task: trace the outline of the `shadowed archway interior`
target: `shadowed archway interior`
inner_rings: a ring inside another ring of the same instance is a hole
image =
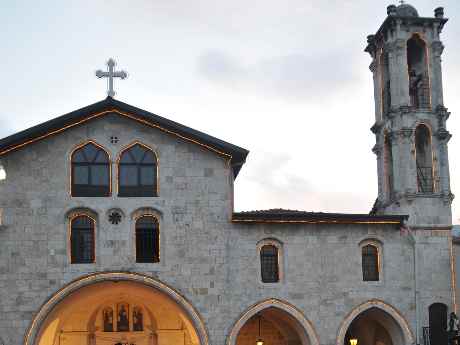
[[[374,307],[364,311],[355,318],[350,325],[346,333],[343,345],[351,345],[351,339],[357,339],[357,345],[404,345],[404,334],[400,326],[393,317],[382,309]]]
[[[280,309],[274,307],[270,307],[259,312],[251,317],[243,326],[238,334],[236,341],[236,345],[256,345],[257,340],[262,340],[264,345],[310,345],[310,342],[306,333],[301,324],[293,317],[286,312]]]
[[[174,344],[183,345],[199,345],[200,343],[198,335],[192,323],[183,310],[174,300],[162,292],[148,286],[133,282],[125,281],[106,281],[83,287],[72,293],[55,306],[46,318],[38,334],[36,345],[102,345],[125,344],[148,345]]]

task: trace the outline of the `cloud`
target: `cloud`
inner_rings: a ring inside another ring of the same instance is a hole
[[[261,59],[252,64],[245,64],[232,55],[219,51],[210,51],[198,57],[197,66],[199,74],[213,83],[228,87],[284,97],[293,98],[298,98],[308,101],[331,96],[357,82],[357,75],[353,67],[353,56],[343,51],[309,55],[303,54],[292,54]]]

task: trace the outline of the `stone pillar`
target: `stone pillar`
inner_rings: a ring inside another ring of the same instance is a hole
[[[444,47],[441,41],[434,41],[431,45],[431,74],[430,78],[431,80],[431,103],[432,109],[436,109],[439,106],[443,106],[443,93],[442,74],[441,57]]]
[[[417,176],[415,156],[413,155],[414,143],[414,138],[415,132],[413,128],[404,127],[400,131],[401,143],[400,147],[401,161],[401,174],[404,176],[401,176],[401,182],[405,188],[402,192],[412,194],[416,193],[417,189]]]
[[[381,83],[381,78],[380,78],[382,71],[382,66],[378,62],[380,57],[375,57],[373,61],[369,67],[373,75],[374,86],[375,114],[375,119],[376,123],[382,120],[382,95],[381,90],[383,89]]]
[[[390,69],[391,91],[392,107],[398,108],[401,106],[406,106],[410,104],[409,87],[409,83],[407,65],[407,55],[406,40],[399,38],[392,42],[391,42],[387,48],[390,53]]]
[[[439,163],[439,168],[440,182],[439,191],[446,197],[450,195],[450,181],[449,168],[448,151],[447,144],[451,137],[451,134],[445,129],[441,127],[436,134],[439,150],[439,155],[438,159]]]
[[[382,139],[377,139],[377,143],[372,150],[373,152],[376,156],[377,162],[378,184],[378,200],[380,201],[384,201],[385,199],[385,195],[384,186],[385,180],[384,153],[383,144],[378,142],[384,140]]]
[[[401,167],[404,162],[401,156],[401,151],[400,140],[398,131],[394,131],[389,133],[391,141],[392,152],[393,164],[392,163],[393,171],[393,195],[398,196],[403,190],[404,185],[402,183],[402,171]],[[391,190],[390,193],[391,195]]]

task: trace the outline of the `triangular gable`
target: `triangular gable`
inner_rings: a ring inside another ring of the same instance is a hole
[[[215,153],[230,158],[235,178],[244,163],[249,151],[204,133],[157,115],[122,102],[109,97],[104,100],[61,116],[12,135],[0,140],[0,157],[12,151],[59,133],[76,126],[96,118],[109,114],[116,113],[139,122],[147,126],[152,127],[185,140],[201,146]]]

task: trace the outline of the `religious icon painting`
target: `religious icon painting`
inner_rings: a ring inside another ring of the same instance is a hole
[[[128,332],[129,330],[129,304],[125,303],[119,303],[117,307],[117,331],[120,332]]]
[[[104,332],[113,332],[113,320],[114,316],[113,313],[113,309],[109,307],[108,307],[103,310],[103,326]]]
[[[133,308],[133,331],[143,331],[143,316],[142,309],[139,307],[137,306]]]

